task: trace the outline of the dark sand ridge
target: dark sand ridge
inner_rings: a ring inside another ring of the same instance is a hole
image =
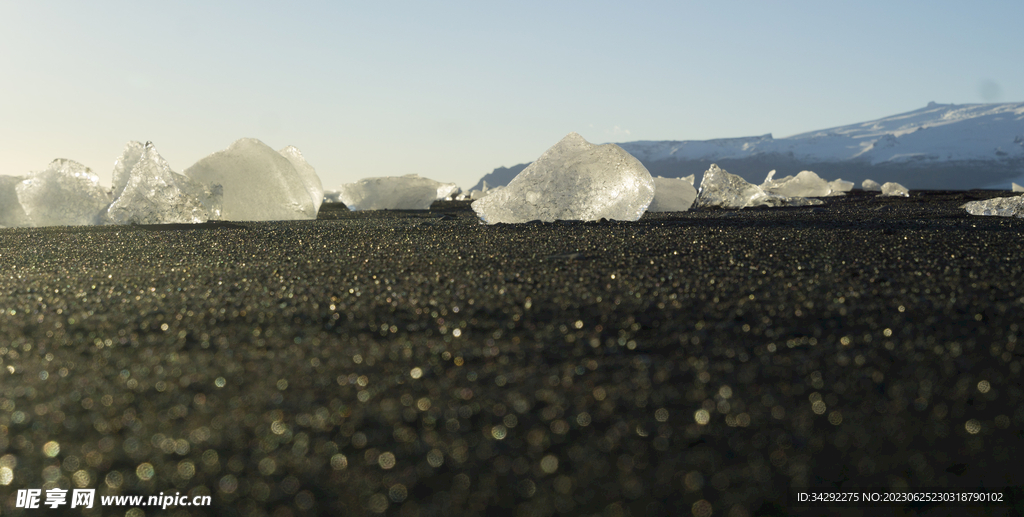
[[[1007,487],[1024,479],[1019,451],[1024,414],[1021,368],[1024,297],[1024,220],[968,216],[959,205],[1006,192],[914,192],[910,198],[879,198],[857,191],[819,207],[698,211],[645,215],[641,221],[480,226],[465,203],[436,204],[433,211],[349,212],[325,205],[318,221],[127,227],[0,229],[0,466],[14,475],[0,493],[3,514],[16,516],[16,489],[83,486],[103,494],[210,494],[213,508],[144,508],[146,515],[674,515],[841,514],[838,508],[791,506],[788,487]],[[899,505],[848,511],[848,515],[909,515],[923,508]],[[71,511],[77,515],[125,515],[128,506]],[[1009,516],[1024,508],[956,508]]]

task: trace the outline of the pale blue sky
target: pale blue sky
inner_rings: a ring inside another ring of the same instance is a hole
[[[44,168],[54,157],[72,158],[94,169],[109,186],[113,162],[128,140],[152,140],[176,172],[241,137],[256,137],[276,148],[295,144],[317,170],[327,189],[364,177],[414,173],[468,187],[494,168],[533,160],[569,132],[576,131],[593,143],[651,140],[711,139],[772,133],[777,137],[873,119],[923,107],[927,102],[966,103],[1024,100],[1024,69],[1022,65],[1024,2],[622,2],[262,2],[0,1],[0,174],[19,175]]]

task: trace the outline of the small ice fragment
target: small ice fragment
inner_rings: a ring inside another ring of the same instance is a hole
[[[892,182],[888,182],[883,184],[881,188],[881,192],[880,196],[896,196],[909,197],[909,193],[907,189],[898,183]]]
[[[961,206],[971,215],[986,216],[1016,217],[1024,219],[1024,196],[1012,196],[1010,197],[1001,197],[983,200],[969,202]]]
[[[803,206],[824,204],[821,200],[801,197],[788,197],[766,192],[759,186],[749,183],[739,176],[731,174],[713,163],[704,174],[698,196],[693,207],[704,207],[741,208],[765,205],[770,206]],[[773,172],[768,175],[767,181],[772,181]]]
[[[339,199],[351,210],[428,210],[434,201],[448,197],[458,187],[453,183],[443,183],[413,174],[399,177],[384,177],[366,178],[353,183],[342,184],[339,188]]]
[[[334,190],[325,190],[323,198],[322,203],[341,203],[340,195],[340,191]]]
[[[869,179],[865,179],[862,183],[862,189],[865,191],[881,191],[881,185],[873,180]]]
[[[19,201],[16,190],[16,186],[26,178],[18,176],[0,176],[0,227],[18,227],[31,226],[31,222]]]
[[[33,172],[15,187],[19,202],[34,226],[91,225],[99,223],[101,214],[111,202],[110,193],[100,187],[98,177],[92,170],[77,162],[66,159],[56,159],[43,171]]]
[[[653,199],[655,192],[654,181],[647,170],[637,159],[615,144],[593,145],[576,133],[570,133],[517,175],[505,188],[473,202],[472,207],[481,220],[487,224],[527,222],[533,220],[549,221],[562,220],[598,220],[603,218],[615,220],[636,221],[644,214]]]
[[[695,174],[693,174],[680,178],[684,181],[688,182],[688,183],[691,187],[694,186],[695,178]]]
[[[222,211],[222,220],[235,221],[305,220],[316,219],[317,209],[302,177],[289,159],[257,139],[251,138],[241,138],[226,149],[207,156],[184,171],[184,175],[202,184],[218,184],[223,186]]]
[[[116,199],[107,210],[110,221],[116,224],[193,224],[221,218],[221,187],[203,185],[173,171],[151,143],[142,144],[133,141],[128,143],[122,155],[115,163],[114,175],[116,184],[123,170],[128,169],[127,182],[121,186]]]
[[[845,181],[841,179],[837,179],[829,182],[830,193],[827,195],[832,196],[837,196],[844,195],[848,192],[854,187],[854,183],[850,181]]]
[[[1024,192],[1024,186],[1022,186],[1016,183],[1011,183],[1011,188],[1013,192]]]
[[[795,176],[787,176],[777,180],[773,180],[774,169],[769,174],[761,188],[768,193],[789,197],[818,197],[827,196],[831,191],[829,184],[812,171],[805,170],[800,172]]]
[[[692,175],[687,178],[676,178],[654,177],[655,193],[653,200],[647,209],[648,212],[659,212],[686,211],[692,206],[697,196],[697,192],[692,183],[695,177]]]
[[[289,146],[280,150],[279,153],[289,160],[299,175],[308,192],[313,203],[316,211],[318,211],[324,200],[324,192],[321,181],[314,169],[304,158],[300,151],[295,146]]]

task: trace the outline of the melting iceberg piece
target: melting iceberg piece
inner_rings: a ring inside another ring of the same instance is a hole
[[[812,171],[805,170],[800,172],[795,176],[787,176],[777,180],[773,180],[774,170],[770,173],[761,187],[767,193],[788,197],[821,197],[829,195],[831,188],[828,183]]]
[[[971,215],[986,216],[1016,217],[1024,219],[1024,196],[1013,196],[1011,197],[1002,197],[969,202],[961,206]]]
[[[870,179],[865,179],[862,183],[862,189],[865,191],[881,191],[881,185],[875,181]]]
[[[739,176],[731,174],[716,165],[712,164],[708,171],[704,173],[699,193],[694,205],[696,207],[707,207],[740,208],[758,206],[806,206],[823,204],[822,200],[799,197],[788,197],[766,192],[759,186],[749,183]],[[771,181],[773,173],[769,173],[767,181]]]
[[[1013,192],[1024,192],[1024,186],[1022,186],[1016,183],[1011,183],[1011,188]]]
[[[335,190],[324,190],[324,196],[322,202],[325,203],[341,203],[340,192]]]
[[[289,146],[279,151],[280,154],[289,160],[299,175],[308,192],[317,213],[324,200],[324,192],[321,181],[315,170],[304,158],[300,151],[295,146]]]
[[[24,180],[24,177],[16,176],[0,176],[0,227],[16,227],[31,226],[31,221],[19,201],[16,190],[16,186]]]
[[[410,174],[399,177],[384,177],[366,178],[353,183],[342,184],[339,188],[339,199],[351,210],[428,210],[434,201],[448,197],[458,188],[454,183],[443,183],[414,174]]]
[[[881,186],[881,192],[880,196],[896,196],[909,197],[909,193],[907,189],[898,183],[892,182],[887,182]]]
[[[115,191],[118,195],[107,211],[108,219],[115,224],[176,224],[202,223],[212,219],[219,219],[221,215],[221,203],[222,191],[219,185],[211,186],[203,185],[173,171],[151,143],[142,144],[133,141],[128,143],[122,155],[115,163],[114,175]],[[127,168],[127,181],[117,190],[118,176]]]
[[[694,174],[684,178],[676,178],[654,177],[655,193],[653,200],[647,209],[648,212],[686,211],[692,206],[697,196],[697,191],[693,186]]]
[[[472,207],[480,219],[487,224],[504,223],[519,223],[535,220],[549,221],[562,220],[598,220],[603,218],[616,220],[635,221],[641,217],[652,201],[655,193],[654,181],[647,169],[634,157],[615,144],[593,145],[576,133],[570,133],[517,175],[506,187],[472,203]]]
[[[202,159],[184,171],[184,175],[202,184],[219,185],[223,186],[222,211],[221,220],[238,221],[302,220],[315,219],[318,210],[302,177],[289,159],[257,139],[242,137],[225,150],[216,152]]]
[[[845,181],[841,179],[837,179],[829,182],[830,193],[827,195],[832,196],[837,196],[844,195],[852,189],[854,185],[854,183],[850,181]]]
[[[111,201],[110,194],[99,186],[99,178],[92,170],[77,162],[66,159],[56,159],[43,171],[33,172],[15,187],[18,199],[33,226],[90,225],[99,223],[101,216]]]
[[[115,162],[113,173],[113,198],[116,199],[121,195],[129,180],[131,170],[134,166],[141,158],[145,148],[143,143],[136,141],[130,141],[127,145],[121,156]]]

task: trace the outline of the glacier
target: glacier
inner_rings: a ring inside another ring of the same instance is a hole
[[[634,157],[615,144],[594,145],[573,131],[542,154],[538,159],[519,173],[506,187],[473,202],[471,206],[481,221],[487,224],[506,223],[520,223],[536,220],[548,222],[559,220],[592,220],[606,219],[636,221],[641,217],[653,200],[655,193],[655,183],[647,169]]]

